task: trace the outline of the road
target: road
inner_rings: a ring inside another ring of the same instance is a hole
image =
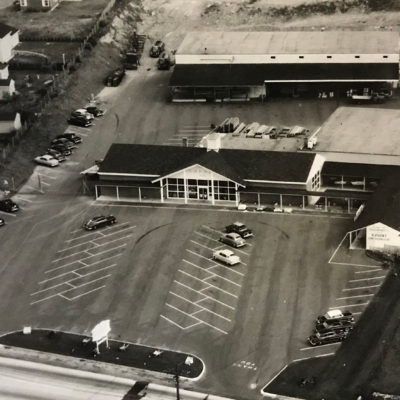
[[[5,400],[55,400],[114,400],[138,400],[145,394],[146,400],[176,400],[176,387],[143,382],[135,382],[134,380],[90,372],[82,371],[78,369],[70,369],[22,360],[0,357],[0,399]],[[204,399],[208,394],[180,389],[180,395],[187,400]],[[212,395],[208,395],[207,400],[233,400]]]

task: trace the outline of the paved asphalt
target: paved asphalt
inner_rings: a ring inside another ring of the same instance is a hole
[[[339,296],[349,281],[366,267],[351,266],[350,255],[335,250],[352,220],[330,216],[264,214],[132,206],[95,203],[92,197],[82,195],[82,183],[78,173],[103,157],[112,142],[168,144],[179,143],[182,130],[192,140],[210,125],[233,115],[249,120],[310,126],[320,124],[336,106],[333,102],[286,100],[251,105],[165,104],[168,72],[145,69],[155,60],[146,60],[140,70],[130,72],[119,88],[105,88],[100,95],[107,112],[92,129],[82,130],[84,142],[65,164],[55,169],[39,168],[15,198],[23,208],[17,216],[6,216],[7,225],[0,229],[0,305],[1,333],[19,330],[26,325],[86,334],[102,319],[111,318],[112,338],[192,353],[201,358],[207,367],[205,377],[190,387],[204,388],[218,394],[246,398],[260,398],[260,389],[290,360],[335,351],[331,349],[303,350],[315,316],[332,306],[345,306],[350,296]],[[220,245],[217,241],[220,230],[235,220],[241,220],[254,229],[255,237],[249,240],[250,245],[238,252],[242,259],[242,265],[229,269],[210,260],[213,249]],[[93,215],[113,213],[119,222],[114,226],[92,234],[81,230],[82,222]],[[334,252],[336,257],[342,257],[337,264],[327,263]],[[362,311],[362,305],[356,305],[357,310]]]

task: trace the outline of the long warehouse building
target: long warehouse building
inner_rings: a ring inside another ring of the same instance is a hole
[[[378,90],[396,88],[399,80],[399,37],[397,32],[355,31],[317,31],[234,32],[218,31],[216,32],[192,32],[187,34],[176,53],[176,64],[169,83],[171,96],[174,101],[186,100],[211,101],[265,99],[266,97],[287,95],[294,96],[305,95],[317,96],[322,92],[327,93],[331,96],[343,96],[350,90],[362,90],[366,88]]]

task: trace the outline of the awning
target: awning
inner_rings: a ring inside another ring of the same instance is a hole
[[[198,65],[188,64],[176,65],[169,83],[169,87],[229,87],[252,86],[260,86],[267,82],[319,82],[323,81],[327,82],[366,81],[376,82],[394,81],[398,80],[399,68],[397,64],[383,63],[376,63],[322,64],[210,64]]]

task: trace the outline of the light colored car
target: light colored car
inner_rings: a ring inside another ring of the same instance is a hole
[[[237,233],[233,232],[229,233],[226,233],[222,235],[219,239],[220,242],[224,243],[236,248],[245,246],[246,245],[246,241]]]
[[[230,250],[226,249],[221,249],[223,250],[218,250],[213,252],[213,259],[221,262],[228,265],[232,266],[237,264],[241,262],[240,257],[236,255]]]
[[[46,154],[45,155],[36,157],[34,160],[37,164],[39,164],[51,167],[55,167],[59,165],[59,161],[50,155]]]

